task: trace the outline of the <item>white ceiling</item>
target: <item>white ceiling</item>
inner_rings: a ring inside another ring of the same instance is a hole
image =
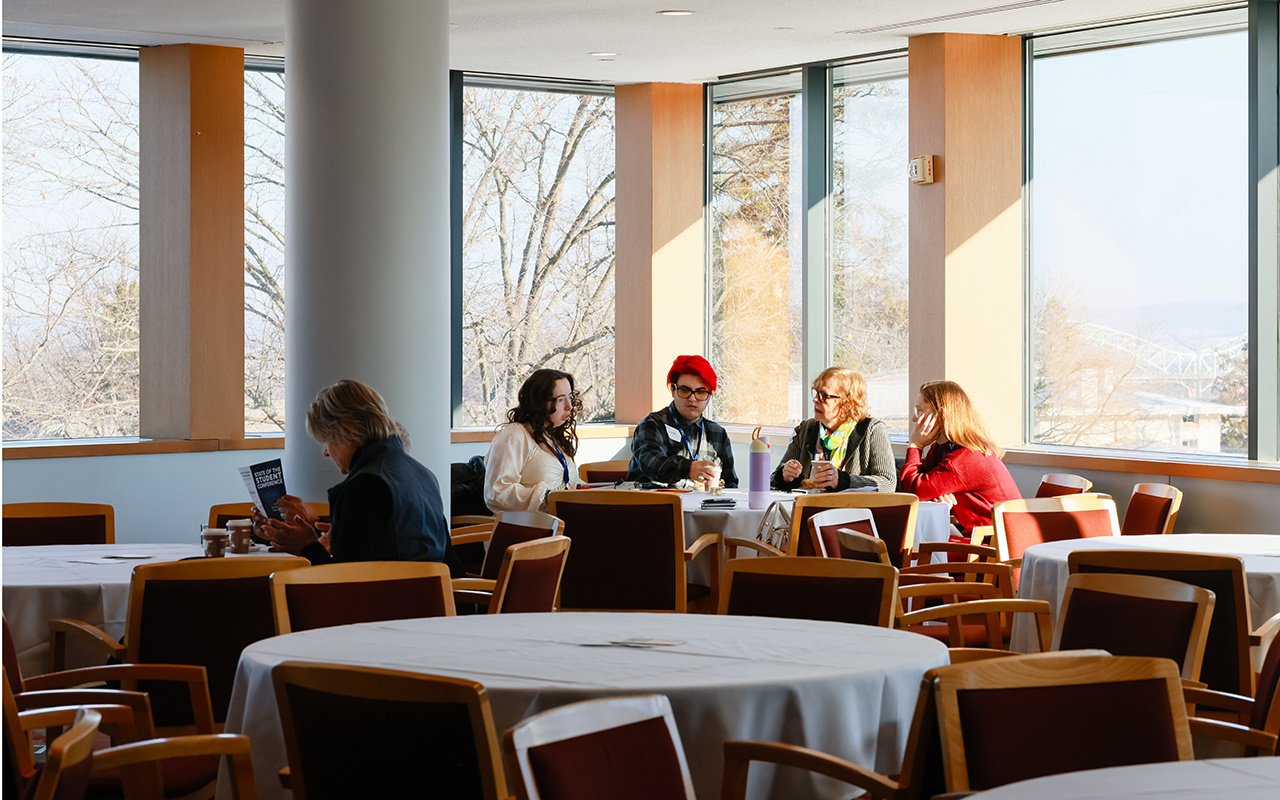
[[[652,81],[699,82],[730,74],[903,48],[908,36],[934,32],[1017,34],[1194,7],[1190,0],[807,0],[456,0],[451,4],[450,61],[452,69],[628,83]],[[254,54],[283,55],[286,0],[4,0],[3,35],[142,45],[194,42],[240,46]],[[698,13],[685,17],[659,16],[656,11],[666,8],[692,9]],[[604,62],[587,54],[601,51],[618,53],[614,61]]]

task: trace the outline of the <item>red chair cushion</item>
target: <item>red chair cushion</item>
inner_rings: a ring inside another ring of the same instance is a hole
[[[541,797],[557,800],[652,800],[658,798],[677,800],[685,796],[682,774],[675,748],[664,720],[656,718],[590,734],[571,738],[528,749],[528,754],[536,785]]]
[[[1142,493],[1135,493],[1131,498],[1121,528],[1122,535],[1146,535],[1163,533],[1165,523],[1172,507],[1173,499]]]
[[[1136,656],[1169,658],[1182,668],[1196,611],[1195,603],[1144,598],[1077,588],[1073,592],[1062,625],[1061,650],[1094,648],[1106,650],[1115,656]]]
[[[873,578],[833,578],[739,572],[734,575],[727,613],[735,615],[791,618],[873,625],[878,625],[884,581]]]
[[[106,516],[94,515],[19,518],[7,516],[3,521],[3,546],[31,546],[77,544],[106,544]]]

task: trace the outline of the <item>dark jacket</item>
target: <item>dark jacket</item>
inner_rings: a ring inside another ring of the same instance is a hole
[[[874,486],[879,492],[893,492],[897,482],[896,467],[886,426],[883,421],[868,417],[858,423],[850,434],[843,463],[839,465],[838,484],[832,491],[842,491],[853,488]],[[815,447],[819,446],[820,423],[811,417],[799,424],[789,445],[772,477],[773,488],[786,490],[797,488],[808,474]],[[794,481],[788,483],[782,479],[782,464],[791,459],[799,461],[802,467],[801,475]],[[830,457],[830,453],[823,448],[824,456]]]
[[[314,564],[363,561],[437,561],[447,563],[455,578],[464,575],[463,567],[452,549],[439,486],[433,473],[406,453],[399,436],[367,443],[354,452],[347,477],[328,492],[332,523],[330,543],[331,555],[318,542],[307,546],[301,553]]]
[[[632,444],[632,454],[627,477],[628,481],[648,481],[669,484],[688,478],[693,459],[689,459],[684,440],[678,434],[682,430],[689,443],[689,448],[704,458],[713,450],[721,465],[721,478],[727,488],[735,488],[740,484],[735,470],[731,444],[723,427],[703,417],[702,425],[686,420],[670,406],[649,414],[637,425]],[[706,438],[699,448],[699,437]]]

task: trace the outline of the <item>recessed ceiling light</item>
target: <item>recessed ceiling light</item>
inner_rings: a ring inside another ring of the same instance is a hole
[[[448,25],[449,28],[458,28],[459,24],[454,22],[450,22]]]
[[[666,16],[691,16],[695,14],[695,11],[686,9],[668,9],[666,10],[660,10],[655,13]]]
[[[587,55],[599,59],[611,59],[617,56],[619,53],[611,52],[591,52]]]
[[[791,31],[795,29],[792,27],[784,26],[774,27],[774,30],[783,31]]]

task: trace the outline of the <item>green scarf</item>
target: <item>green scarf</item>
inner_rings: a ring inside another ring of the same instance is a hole
[[[828,431],[824,425],[819,424],[819,434],[824,447],[830,454],[829,460],[839,469],[844,462],[849,437],[855,426],[854,420],[848,419],[833,431]]]

